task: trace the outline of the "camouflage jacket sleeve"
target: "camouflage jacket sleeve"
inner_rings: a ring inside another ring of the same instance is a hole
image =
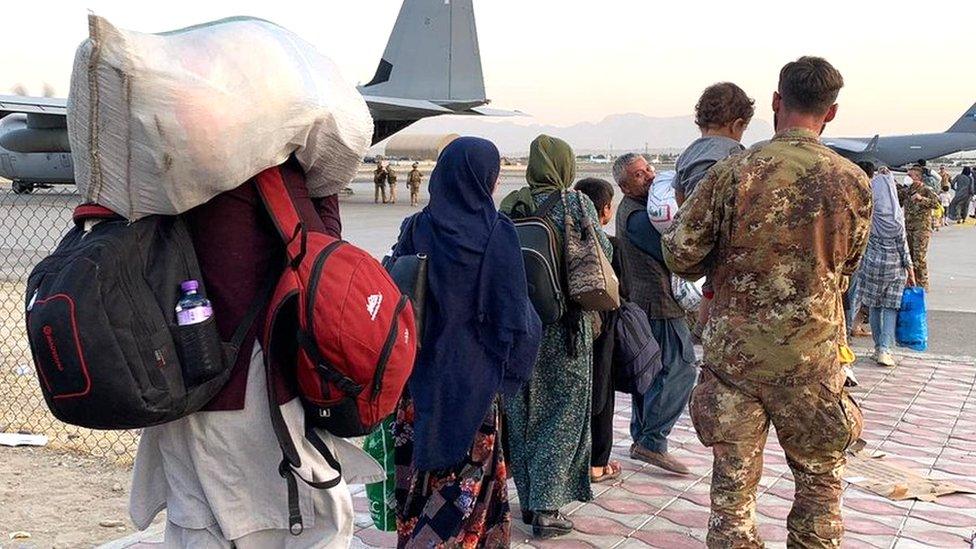
[[[907,191],[907,187],[899,185],[896,190],[898,200],[900,205],[904,208],[907,197],[908,199]]]
[[[870,183],[865,176],[857,182],[863,189],[861,200],[852,200],[852,205],[854,220],[851,227],[848,257],[843,266],[842,274],[847,277],[851,277],[858,268],[869,239],[873,209],[873,204]]]
[[[917,193],[922,196],[923,200],[921,203],[927,208],[936,209],[942,204],[937,194],[929,187],[924,187]]]
[[[722,221],[725,210],[725,201],[734,177],[734,161],[726,160],[715,165],[701,181],[689,199],[683,204],[670,227],[665,232],[662,239],[663,254],[668,268],[675,275],[690,280],[696,280],[705,275],[710,266],[708,260],[718,244]]]

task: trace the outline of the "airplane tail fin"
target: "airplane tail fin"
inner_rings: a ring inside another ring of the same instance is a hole
[[[472,0],[404,0],[380,63],[372,80],[360,88],[365,95],[462,103],[485,101],[486,97]]]
[[[952,125],[947,131],[947,133],[976,133],[976,104],[974,104],[963,114],[961,118]]]

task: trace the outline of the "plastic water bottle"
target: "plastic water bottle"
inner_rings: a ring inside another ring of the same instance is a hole
[[[182,295],[176,306],[177,324],[183,326],[197,324],[205,321],[211,317],[213,313],[211,302],[198,292],[199,284],[198,280],[188,280],[181,283]]]

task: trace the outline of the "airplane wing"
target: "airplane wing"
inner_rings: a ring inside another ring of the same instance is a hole
[[[363,94],[363,97],[371,111],[394,111],[399,115],[406,115],[422,117],[444,114],[450,114],[455,112],[428,100],[387,97],[370,95]]]
[[[842,150],[853,153],[859,153],[867,151],[870,148],[871,142],[864,140],[849,138],[823,138],[822,140],[823,144],[829,147]]]
[[[18,96],[0,95],[0,118],[12,113],[43,114],[62,116],[66,116],[66,99],[62,98],[51,98]]]
[[[485,106],[473,107],[475,108],[468,109],[467,113],[476,114],[486,116],[500,117],[521,116],[527,116],[527,114],[521,111],[515,110],[507,110],[491,108]]]

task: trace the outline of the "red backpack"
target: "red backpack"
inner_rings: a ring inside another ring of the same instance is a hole
[[[314,220],[303,220],[278,168],[274,166],[257,175],[257,189],[287,248],[288,263],[271,299],[262,346],[270,363],[277,357],[290,357],[280,362],[286,366],[284,376],[296,386],[306,411],[306,437],[342,476],[340,467],[311,427],[321,427],[340,437],[362,437],[393,412],[413,367],[417,346],[413,308],[381,265],[365,251],[324,233]],[[273,424],[285,457],[279,471],[289,484],[289,505],[293,532],[301,532],[301,520],[298,511],[294,469],[302,464],[276,404],[274,377],[269,367],[269,383]],[[330,488],[340,482],[337,478],[323,483],[307,482],[315,488]]]

